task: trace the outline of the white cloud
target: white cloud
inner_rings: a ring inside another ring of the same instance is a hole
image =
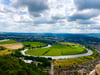
[[[84,7],[84,10],[77,10],[77,7],[75,7],[74,0],[48,0],[48,2],[42,2],[43,6],[47,6],[48,7],[43,7],[40,12],[37,10],[33,10],[36,8],[34,7],[33,9],[32,7],[33,5],[34,4],[30,3],[31,1],[34,2],[34,1],[38,4],[35,6],[40,7],[38,3],[40,1],[40,4],[42,0],[32,1],[32,0],[10,0],[10,4],[8,5],[3,4],[2,1],[3,0],[0,0],[0,31],[3,32],[34,32],[41,33],[45,32],[58,33],[95,33],[100,32],[100,18],[99,14],[100,10],[98,9],[85,9]],[[78,18],[77,19],[76,17],[74,21],[70,21],[70,22],[66,19],[70,16],[74,16],[72,15],[77,15]],[[37,15],[38,14],[34,14],[37,13],[42,16],[39,16],[37,17],[32,15]],[[13,4],[16,4],[16,7],[13,6]],[[83,18],[87,18],[85,19],[81,19]],[[32,8],[32,9],[32,11],[31,10],[30,8]],[[33,12],[36,12],[34,13],[30,13]],[[78,17],[83,17],[81,18]],[[17,7],[18,5],[18,9]]]

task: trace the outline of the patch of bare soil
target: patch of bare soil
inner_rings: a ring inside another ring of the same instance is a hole
[[[0,46],[2,46],[8,49],[18,49],[23,47],[23,44],[21,43],[14,43],[12,44],[1,44]]]

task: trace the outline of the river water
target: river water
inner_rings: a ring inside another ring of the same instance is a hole
[[[3,39],[5,40],[0,40],[0,42],[7,41],[10,39]]]

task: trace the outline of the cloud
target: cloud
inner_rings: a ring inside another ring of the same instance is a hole
[[[20,7],[18,8],[23,7],[27,7],[29,12],[32,16],[37,17],[41,16],[41,13],[44,12],[44,11],[49,9],[48,4],[48,0],[18,0],[12,4],[12,5],[17,8]]]
[[[12,8],[7,9],[9,8],[7,7],[1,7],[0,10],[1,13],[15,13],[14,9],[13,11]]]
[[[65,19],[65,17],[63,16],[58,16],[60,15],[56,16],[52,16],[53,21],[54,20],[58,20]]]
[[[41,21],[36,21],[34,22],[35,26],[37,24],[55,24],[57,22],[53,20],[44,20],[46,21],[43,20]]]
[[[68,21],[72,21],[83,20],[88,20],[92,18],[96,17],[100,15],[100,0],[74,0],[74,4],[75,4],[77,10],[75,11],[77,12],[73,12],[73,14],[68,17]],[[84,24],[86,24],[86,21],[84,21]]]
[[[87,4],[86,5],[83,3],[86,3],[86,0],[74,0],[74,2],[73,4],[73,0],[0,0],[0,32],[25,32],[45,33],[43,32],[48,33],[91,33],[100,32],[100,14],[99,5],[95,3],[100,3],[100,2],[97,2],[97,0],[87,0]],[[91,6],[91,1],[96,5],[98,5],[98,7],[94,7],[93,4]],[[68,20],[65,19],[68,17]],[[88,5],[90,6],[87,6]]]
[[[77,23],[82,24],[96,24],[96,22],[88,20],[83,20],[85,21],[82,20]]]
[[[98,10],[93,11],[95,10],[85,10],[83,11],[78,11],[74,13],[70,16],[68,17],[68,21],[72,21],[83,20],[87,20],[94,17],[98,16],[100,13],[100,11]]]
[[[100,0],[74,0],[74,2],[78,10],[91,9],[100,9]]]

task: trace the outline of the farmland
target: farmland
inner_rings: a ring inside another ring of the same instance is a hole
[[[89,62],[92,60],[96,60],[98,57],[98,52],[94,50],[93,51],[92,49],[93,53],[91,56],[87,56],[76,58],[66,59],[54,60],[53,62],[54,66],[69,66],[81,64]]]
[[[52,47],[39,49],[35,49],[29,50],[25,52],[27,54],[41,56],[58,56],[71,55],[82,54],[87,52],[88,51],[78,46],[74,45],[52,45]]]
[[[0,46],[2,46],[8,49],[18,49],[23,47],[23,44],[21,43],[13,43],[11,44],[0,44]]]
[[[9,54],[13,52],[13,50],[18,49],[23,47],[23,44],[14,40],[7,40],[9,41],[4,41],[0,42],[0,55],[2,55]]]
[[[77,44],[69,42],[58,42],[58,44],[69,45],[81,46],[82,46],[84,45],[78,44]]]
[[[14,40],[6,40],[8,41],[4,41],[0,42],[0,46],[2,44],[9,44],[16,43],[20,43]]]
[[[34,48],[43,47],[47,45],[45,43],[37,42],[25,42],[23,43],[26,49],[27,48]]]

